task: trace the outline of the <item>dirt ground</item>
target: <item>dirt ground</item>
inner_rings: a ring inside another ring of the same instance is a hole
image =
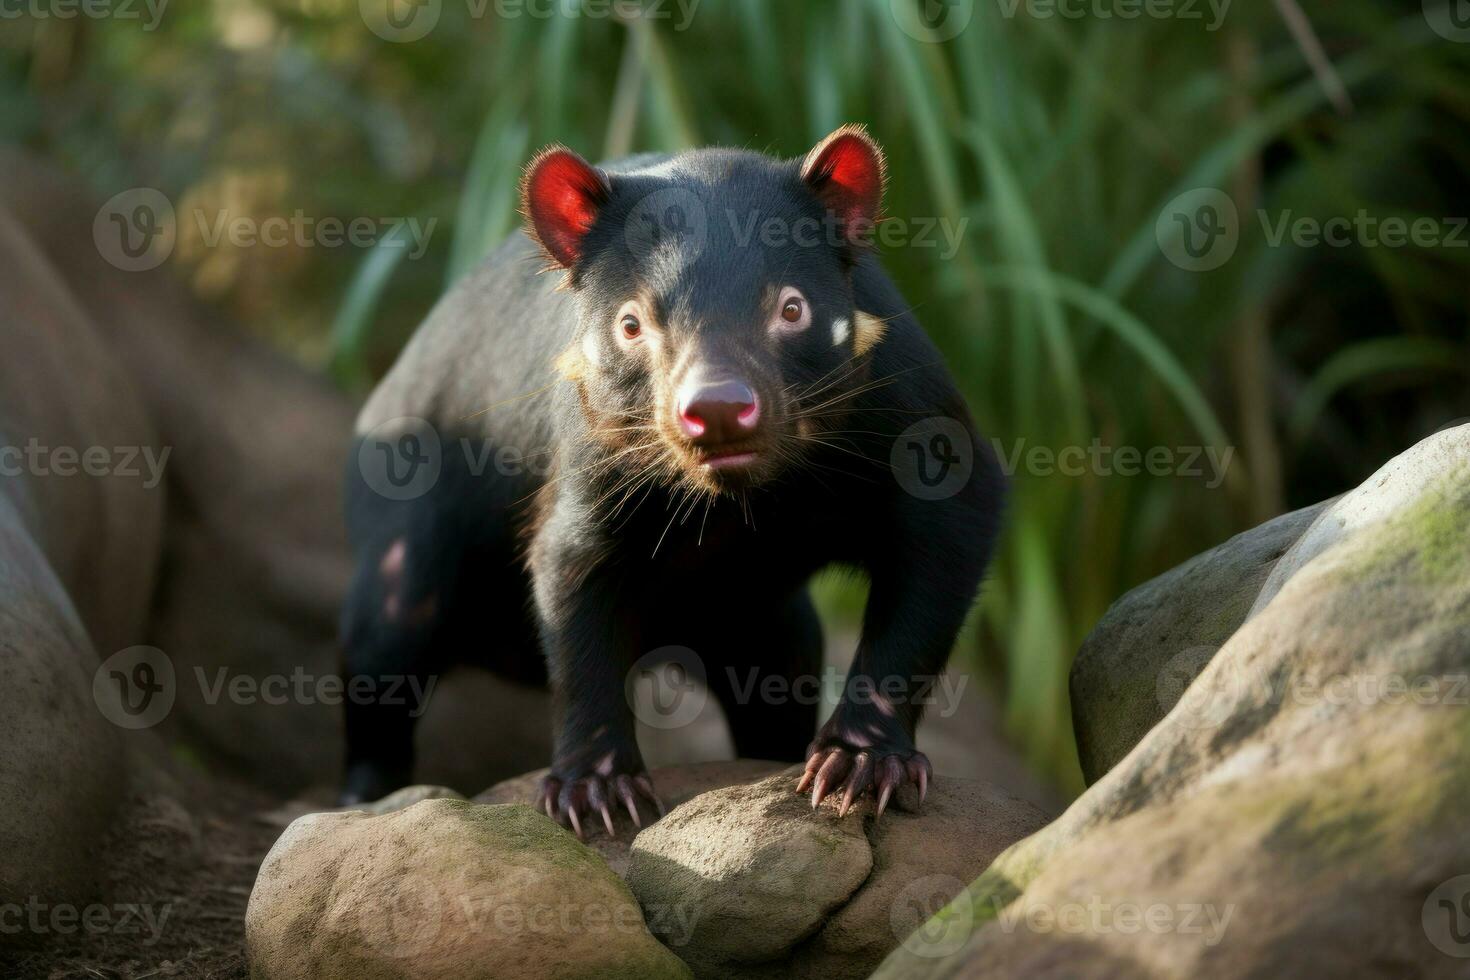
[[[256,872],[273,843],[295,816],[330,806],[330,787],[288,801],[228,773],[224,759],[207,766],[190,753],[173,755],[160,745],[147,761],[138,759],[136,787],[111,833],[104,853],[116,856],[104,869],[97,892],[112,899],[94,909],[103,927],[89,929],[51,918],[55,909],[22,910],[27,917],[38,916],[41,926],[21,929],[32,941],[23,951],[0,950],[0,980],[147,980],[151,978],[199,978],[203,980],[246,980],[249,974],[244,951],[244,916]],[[940,774],[992,780],[1048,811],[1057,812],[1065,801],[1031,774],[997,734],[1001,725],[995,703],[974,683],[951,685],[965,692],[961,711],[937,711],[920,727],[920,743]],[[688,728],[668,732],[640,725],[639,739],[651,768],[728,757],[731,749],[721,713],[713,709]],[[455,786],[470,796],[487,785],[482,782]],[[14,917],[0,916],[0,930],[13,931]],[[834,644],[833,663],[839,663],[845,640]],[[21,937],[5,933],[0,940],[7,948]],[[536,769],[539,754],[517,771]]]
[[[132,796],[111,836],[120,843],[106,851],[119,856],[104,870],[105,892],[112,901],[76,910],[77,917],[93,916],[94,928],[85,928],[51,908],[35,907],[24,911],[35,941],[25,952],[0,953],[0,976],[22,980],[134,980],[175,977],[208,980],[244,980],[249,976],[244,953],[244,914],[257,868],[289,818],[276,809],[280,803],[254,789],[197,774],[164,781]]]

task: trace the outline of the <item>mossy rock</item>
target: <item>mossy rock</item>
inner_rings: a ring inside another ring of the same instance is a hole
[[[1086,639],[1073,662],[1070,678],[1070,698],[1081,766],[1088,784],[1096,782],[1134,747],[1175,704],[1179,696],[1246,619],[1257,596],[1277,562],[1327,507],[1323,503],[1287,514],[1242,534],[1133,589],[1112,605]]]
[[[1188,976],[1237,977],[1384,975],[1461,976],[1470,948],[1444,918],[1470,897],[1470,838],[1464,834],[1463,808],[1470,787],[1470,425],[1441,433],[1398,460],[1318,516],[1314,543],[1305,532],[1293,568],[1221,648],[1163,719],[1056,822],[1007,850],[968,888],[883,963],[875,978]],[[1395,493],[1394,506],[1374,508],[1367,494]]]
[[[264,861],[247,910],[245,937],[254,980],[437,980],[519,980],[531,976],[573,980],[674,980],[691,975],[681,961],[651,936],[632,893],[597,854],[541,814],[523,805],[482,805],[454,799],[433,799],[378,816],[359,811],[311,814],[292,823]]]

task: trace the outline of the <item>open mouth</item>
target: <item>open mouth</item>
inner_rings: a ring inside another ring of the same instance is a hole
[[[755,463],[760,456],[756,451],[743,449],[728,449],[730,450],[706,451],[700,455],[700,462],[703,467],[712,471],[735,470],[745,468]]]

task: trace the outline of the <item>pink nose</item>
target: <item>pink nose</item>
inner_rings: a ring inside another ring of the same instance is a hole
[[[681,397],[680,414],[683,429],[690,438],[702,444],[715,444],[737,441],[754,431],[759,421],[760,411],[758,397],[749,386],[737,379],[708,384],[703,384]]]

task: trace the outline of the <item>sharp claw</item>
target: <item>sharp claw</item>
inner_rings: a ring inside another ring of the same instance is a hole
[[[827,759],[818,772],[812,795],[812,808],[816,808],[828,794],[840,784],[848,769],[848,762],[844,752],[836,749]]]
[[[634,777],[634,784],[652,801],[661,817],[666,814],[666,808],[656,793],[650,778],[645,773]]]
[[[873,756],[867,752],[860,752],[856,758],[854,767],[848,779],[846,789],[838,810],[839,817],[844,817],[853,804],[854,799],[861,796],[867,791],[873,769]]]
[[[561,785],[557,782],[549,779],[543,783],[540,791],[541,797],[541,805],[548,817],[554,821],[559,822],[557,800]]]
[[[616,791],[621,799],[635,826],[640,829],[643,827],[637,806],[631,783],[626,777],[620,777],[615,784]]]
[[[610,838],[616,836],[608,809],[607,787],[601,779],[590,779],[588,783],[587,791],[589,810],[589,816],[592,811],[599,811],[602,815]]]
[[[928,779],[928,770],[927,766],[921,766],[918,773],[919,795],[919,804],[921,807],[927,795]]]
[[[894,786],[890,783],[884,785],[880,793],[877,804],[875,817],[875,821],[882,816],[891,797],[894,790]]]
[[[827,793],[828,790],[826,777],[819,775],[816,780],[811,796],[811,809],[816,810]]]
[[[809,748],[809,758],[802,776],[799,781],[796,789],[796,793],[804,793],[811,784],[821,766],[826,759]]]
[[[567,808],[567,813],[575,833],[579,840],[585,840],[575,806]]]
[[[895,756],[888,756],[882,760],[877,780],[880,787],[879,798],[875,816],[875,820],[881,817],[894,793],[904,778],[904,767]]]
[[[616,836],[612,817],[606,802],[602,802],[600,809],[609,837],[611,838]]]

